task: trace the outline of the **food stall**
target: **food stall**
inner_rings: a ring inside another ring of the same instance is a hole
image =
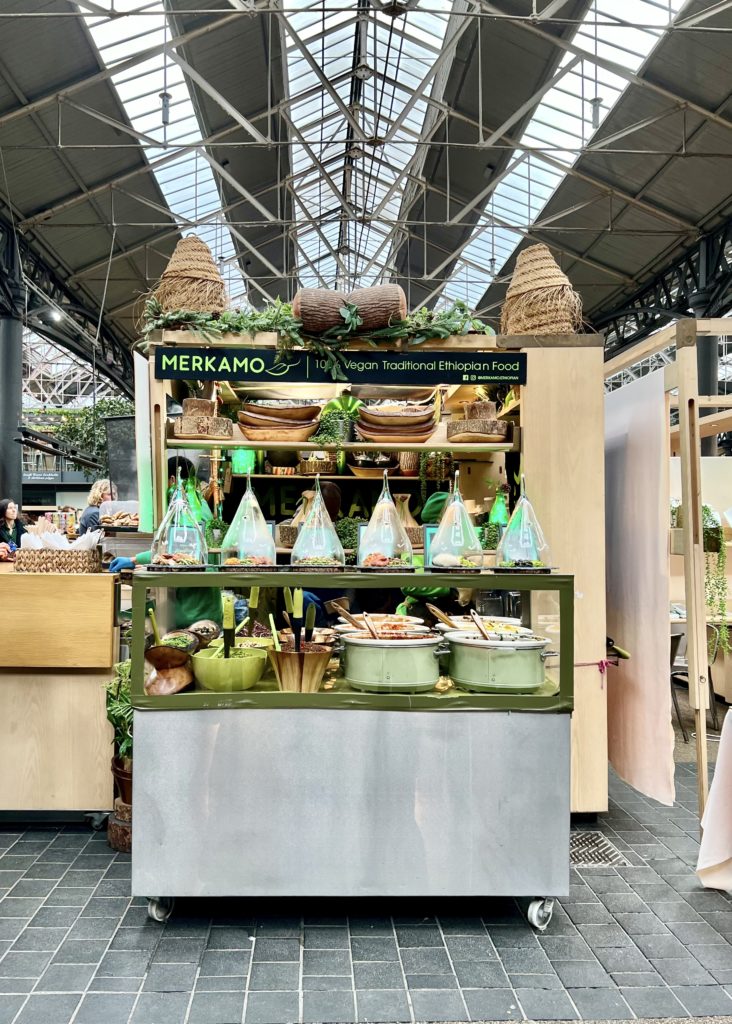
[[[358,439],[311,440],[318,423],[294,429],[275,422],[278,408],[313,405],[314,384],[327,385],[328,377],[312,356],[281,367],[274,335],[225,335],[213,343],[192,331],[161,330],[148,336],[151,443],[137,454],[152,465],[154,526],[164,523],[170,455],[206,452],[214,465],[241,451],[251,451],[250,481],[258,491],[267,472],[258,453],[297,452],[297,476],[318,452],[345,457],[346,473],[359,452],[410,454],[442,453],[459,466],[465,495],[479,499],[491,461],[503,469],[506,453],[519,453],[539,516],[559,557],[524,573],[492,568],[488,551],[468,569],[460,561],[417,568],[357,558],[352,568],[313,556],[296,561],[297,529],[284,556],[279,543],[276,567],[264,548],[206,566],[196,549],[178,557],[153,545],[151,565],[136,570],[133,582],[132,702],[135,708],[133,893],[148,898],[151,917],[164,920],[175,896],[440,894],[529,896],[531,923],[546,927],[553,898],[567,893],[570,810],[603,810],[607,804],[603,680],[605,646],[602,531],[602,347],[596,336],[510,337],[475,334],[431,340],[416,352],[396,346],[374,353],[356,342],[348,354],[350,380],[369,389],[366,410],[385,402],[408,370],[442,396],[429,431],[387,432],[359,412]],[[314,689],[288,686],[271,644],[251,678],[217,692],[201,682],[207,651],[174,659],[177,669],[193,665],[182,693],[149,688],[154,654],[146,653],[145,602],[154,601],[162,626],[181,625],[175,610],[186,591],[232,591],[246,600],[257,586],[273,591],[398,592],[419,583],[460,591],[524,594],[521,616],[536,674],[536,684],[486,686],[460,677],[456,657],[470,664],[472,638],[409,637],[414,675],[383,673],[384,653],[369,646],[355,657],[345,636],[331,650]],[[467,384],[474,420],[499,418],[469,385],[489,372],[520,384],[520,401],[511,402],[511,429],[472,437],[468,413],[446,415],[446,398]],[[196,406],[177,383],[192,377],[219,383],[219,407]],[[586,473],[594,488],[565,501],[571,476]],[[582,723],[575,718],[572,756],[569,725],[579,679]],[[256,391],[278,377],[278,402]],[[544,667],[542,636],[559,657]],[[578,385],[576,401],[566,404],[565,382]],[[182,416],[168,416],[170,405],[180,403]],[[435,666],[434,678],[420,675],[428,663]],[[360,676],[356,661],[374,673]]]

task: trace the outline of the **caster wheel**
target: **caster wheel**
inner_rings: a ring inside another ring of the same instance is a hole
[[[554,899],[534,899],[529,905],[527,912],[527,917],[530,924],[536,929],[541,932],[545,931],[551,920],[553,914],[554,904]]]
[[[110,816],[109,812],[91,812],[84,815],[86,820],[93,831],[103,831],[107,826],[108,820]]]
[[[148,898],[148,917],[152,920],[161,923],[167,921],[171,915],[174,907],[174,899],[168,897]]]

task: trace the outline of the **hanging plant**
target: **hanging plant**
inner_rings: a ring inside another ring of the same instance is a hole
[[[216,517],[206,521],[205,537],[208,548],[220,548],[229,526],[223,519]]]
[[[726,548],[721,520],[717,513],[707,505],[702,505],[703,544],[705,555],[705,597],[707,607],[712,618],[719,620],[719,648],[726,653],[730,652],[729,630],[726,622],[728,590],[726,570]]]

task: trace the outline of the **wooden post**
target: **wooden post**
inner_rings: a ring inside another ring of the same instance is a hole
[[[681,470],[685,585],[686,597],[689,697],[695,716],[699,817],[703,815],[708,793],[708,775],[706,729],[706,710],[708,706],[708,666],[704,585],[704,553],[702,520],[700,442],[698,415],[698,384],[696,354],[696,320],[682,320],[676,326],[676,362],[678,375]]]
[[[151,455],[153,494],[153,525],[156,530],[160,524],[166,509],[166,494],[168,478],[166,456],[166,383],[155,379],[154,359],[152,352],[149,361],[150,420],[151,436]]]

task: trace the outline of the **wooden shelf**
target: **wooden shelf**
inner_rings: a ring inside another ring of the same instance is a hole
[[[383,443],[353,442],[345,443],[340,447],[345,451],[358,451],[377,452],[381,451],[402,452],[439,452],[468,454],[472,453],[477,455],[486,452],[507,452],[517,449],[514,443],[488,443],[484,444],[452,443],[444,441],[429,441],[417,444],[413,443]],[[185,440],[170,438],[165,443],[168,449],[191,449],[195,450],[226,449],[238,448],[250,450],[279,451],[338,451],[338,446],[334,444],[320,444],[309,442],[252,442],[244,440]]]
[[[299,473],[291,474],[236,474],[232,473],[232,478],[244,479],[249,475],[252,479],[275,480],[294,480],[302,482],[315,479],[315,474],[304,475]],[[373,477],[361,477],[348,473],[342,474],[318,474],[321,480],[368,482],[383,483],[383,476]],[[404,476],[388,474],[388,482],[419,482],[419,476]],[[427,483],[438,483],[435,479],[428,478]],[[439,483],[447,483],[446,478]]]

